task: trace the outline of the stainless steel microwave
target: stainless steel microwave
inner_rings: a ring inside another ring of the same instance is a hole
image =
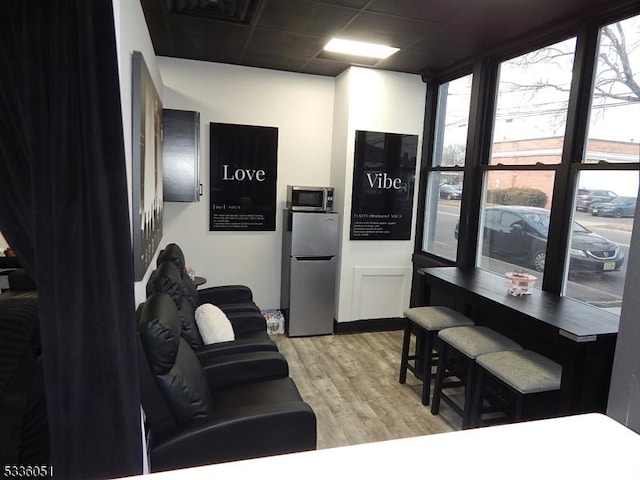
[[[333,211],[333,201],[334,187],[328,187],[292,186],[290,184],[287,189],[286,207],[291,211],[316,212],[328,212]]]

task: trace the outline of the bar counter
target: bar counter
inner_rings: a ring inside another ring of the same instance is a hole
[[[561,364],[563,368],[561,387],[561,413],[568,414],[595,412],[604,412],[606,408],[613,358],[619,323],[618,316],[598,308],[564,297],[557,296],[535,288],[531,295],[514,296],[507,294],[507,278],[479,269],[464,270],[456,267],[435,267],[421,269],[417,272],[424,277],[427,291],[425,296],[426,304],[439,304],[451,306],[463,312],[479,324],[486,325],[508,336],[526,348],[537,351]]]

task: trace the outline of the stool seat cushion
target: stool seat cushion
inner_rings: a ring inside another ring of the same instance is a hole
[[[513,350],[522,350],[522,347],[515,342],[501,334],[487,327],[481,326],[462,326],[445,329],[439,332],[439,337],[445,342],[469,358],[474,359],[481,355],[495,352]]]
[[[460,313],[450,308],[443,306],[423,306],[419,307],[410,308],[405,311],[405,316],[419,326],[428,331],[439,331],[446,328],[461,326],[470,326],[475,324],[472,320]]]
[[[558,390],[560,386],[562,369],[559,364],[535,352],[528,350],[506,351],[481,355],[476,360],[480,366],[506,384],[523,394],[527,394]]]

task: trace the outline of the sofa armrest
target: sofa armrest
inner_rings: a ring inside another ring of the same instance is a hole
[[[249,407],[236,408],[223,412],[214,413],[213,417],[190,425],[174,435],[156,443],[152,441],[150,454],[152,471],[158,471],[273,455],[316,449],[316,417],[310,406],[300,400]]]
[[[283,378],[289,375],[288,363],[282,354],[275,352],[250,352],[246,353],[221,356],[203,366],[209,388],[213,392],[224,387],[275,378]]]
[[[253,302],[253,297],[251,289],[243,285],[227,285],[223,286],[218,286],[200,289],[198,291],[198,296],[200,300],[200,303],[211,303],[216,305],[220,305],[240,303],[246,303]]]
[[[267,351],[278,352],[277,346],[273,340],[269,338],[265,338],[261,340],[253,338],[241,338],[233,341],[217,343],[203,346],[196,351],[196,355],[200,363],[203,365],[210,363],[215,359],[223,356],[248,352],[254,352]]]

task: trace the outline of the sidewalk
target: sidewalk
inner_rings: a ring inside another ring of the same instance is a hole
[[[585,220],[584,219],[576,220],[577,222],[586,227],[593,228],[598,228],[616,230],[628,232],[632,232],[633,226],[633,218],[625,219],[620,220],[628,220],[629,223],[616,222],[615,220],[607,217],[600,217],[594,216],[593,219]]]

